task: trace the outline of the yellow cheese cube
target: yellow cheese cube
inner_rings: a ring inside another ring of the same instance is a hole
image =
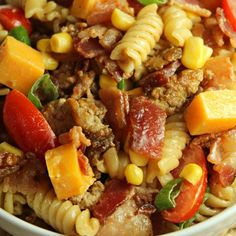
[[[196,96],[186,110],[184,117],[188,128],[191,135],[197,135],[209,133],[213,133],[223,131],[232,128],[236,125],[236,91],[230,90],[218,90],[214,91],[209,91],[203,92]]]
[[[66,199],[73,196],[82,194],[87,191],[90,185],[92,185],[95,179],[93,177],[93,173],[91,168],[89,164],[85,167],[88,173],[86,176],[83,172],[82,167],[79,165],[77,149],[75,145],[71,143],[57,147],[51,150],[47,151],[45,155],[46,163],[50,178],[54,188],[56,194],[59,200]]]
[[[38,51],[23,43],[10,36],[8,36],[2,44],[0,50],[0,83],[1,83],[13,89],[17,89],[18,90],[25,94],[27,94],[30,89],[37,79],[44,74],[44,67],[43,60],[41,55]]]
[[[93,9],[95,5],[96,1],[97,0],[74,0],[71,9],[71,14],[76,17],[84,19],[86,19],[89,14]]]

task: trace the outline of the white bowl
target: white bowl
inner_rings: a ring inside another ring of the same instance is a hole
[[[200,223],[186,229],[176,232],[165,234],[165,236],[218,236],[225,232],[230,228],[236,223],[236,205],[235,205],[223,211],[217,215],[209,219],[204,222]],[[0,210],[0,227],[11,234],[15,236],[62,236],[62,235],[33,225],[22,220],[12,215],[1,209]]]

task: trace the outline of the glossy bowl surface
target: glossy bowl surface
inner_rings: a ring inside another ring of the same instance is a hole
[[[236,204],[215,216],[211,218],[204,222],[195,225],[189,228],[176,232],[165,234],[165,236],[220,236],[234,225],[236,224]],[[62,236],[62,234],[57,233],[35,226],[20,219],[12,215],[1,209],[0,210],[0,227],[11,234],[15,236]]]

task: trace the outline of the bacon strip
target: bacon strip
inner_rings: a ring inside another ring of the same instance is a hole
[[[236,32],[231,25],[227,19],[222,8],[217,8],[216,13],[216,18],[218,22],[220,28],[223,33],[230,38],[230,41],[233,47],[236,47]]]
[[[95,206],[93,209],[93,215],[98,218],[101,223],[104,223],[107,217],[114,213],[118,206],[119,206],[128,199],[132,197],[134,194],[133,187],[125,182],[117,179],[114,179],[109,182],[99,202]]]

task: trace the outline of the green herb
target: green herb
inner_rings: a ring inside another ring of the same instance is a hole
[[[18,40],[30,46],[31,44],[29,36],[27,30],[22,26],[18,26],[14,28],[10,31],[9,35],[12,36]]]
[[[147,5],[155,3],[159,5],[160,4],[164,4],[168,1],[166,0],[139,0],[137,1],[144,5]]]
[[[59,96],[57,87],[54,85],[50,78],[50,76],[49,74],[45,74],[36,81],[32,87],[28,94],[28,97],[31,101],[38,109],[42,109],[43,106],[42,105],[41,101],[48,102],[57,99],[58,97]]]
[[[193,216],[193,217],[186,221],[179,223],[179,225],[178,225],[180,230],[190,227],[193,223],[195,221],[196,217],[197,214]]]
[[[122,79],[118,84],[118,88],[123,91],[124,89],[125,91],[126,84],[124,79]]]
[[[183,179],[179,178],[177,179],[172,180],[165,185],[156,196],[155,200],[155,204],[156,208],[160,211],[166,210],[172,208],[173,208],[176,206],[175,199],[179,194],[180,190],[179,191],[179,186]]]

